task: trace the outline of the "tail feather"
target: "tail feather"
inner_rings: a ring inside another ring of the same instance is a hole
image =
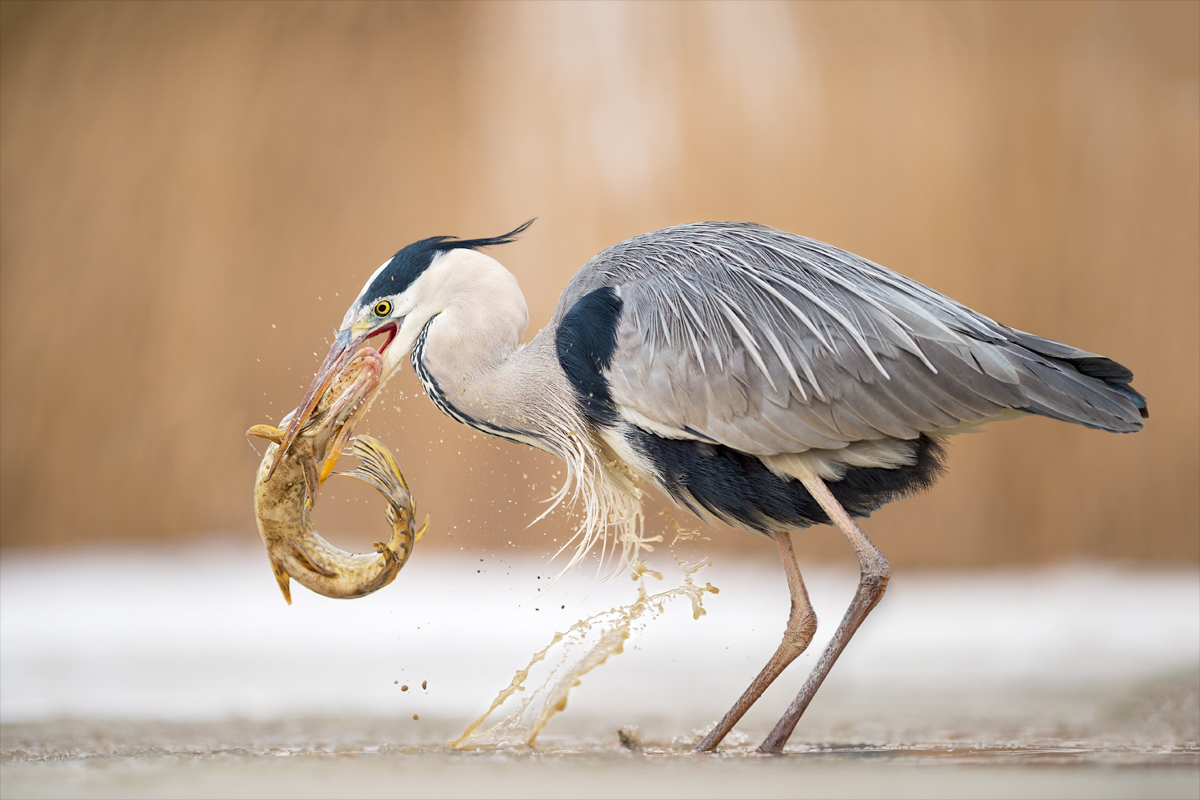
[[[1140,430],[1149,414],[1146,398],[1130,385],[1133,377],[1132,371],[1115,361],[1059,342],[1010,328],[1016,341],[1027,355],[1015,353],[1035,380],[1028,386],[1030,405],[1026,410],[1058,419],[1116,432],[1130,432]]]

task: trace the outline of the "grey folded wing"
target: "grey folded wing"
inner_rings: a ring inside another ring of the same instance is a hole
[[[599,254],[576,275],[561,298],[555,322],[562,325],[575,304],[593,292],[612,291],[619,300],[614,349],[598,367],[616,411],[627,421],[662,437],[710,440],[757,456],[841,448],[853,442],[891,438],[907,439],[978,423],[1018,410],[1120,433],[1141,429],[1146,401],[1130,386],[1131,372],[1110,359],[1005,327],[912,280],[832,246],[762,226],[737,223],[700,223],[670,228],[630,239]]]

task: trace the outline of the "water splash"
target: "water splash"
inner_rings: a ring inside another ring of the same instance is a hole
[[[710,583],[698,587],[692,577],[703,567],[712,566],[710,561],[689,566],[679,561],[684,581],[680,586],[647,596],[643,576],[650,575],[661,580],[661,576],[635,561],[633,579],[638,582],[638,599],[632,604],[612,609],[575,623],[564,633],[557,633],[549,644],[533,656],[528,665],[517,672],[508,686],[502,690],[485,713],[473,722],[451,746],[460,749],[494,749],[531,746],[540,732],[556,714],[566,708],[569,693],[586,674],[607,661],[609,657],[623,652],[624,644],[637,626],[639,630],[662,613],[670,601],[684,596],[691,602],[694,620],[705,614],[702,603],[705,592],[716,594],[719,590]],[[542,661],[553,664],[543,682],[522,699],[518,707],[502,719],[484,727],[490,716],[517,692],[523,692],[531,670]]]

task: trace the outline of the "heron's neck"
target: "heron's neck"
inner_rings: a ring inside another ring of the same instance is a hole
[[[430,320],[414,345],[411,361],[431,400],[446,414],[481,431],[557,453],[553,442],[583,423],[572,401],[573,393],[556,359],[553,338],[544,331],[526,346],[519,345],[528,320],[524,298],[514,277],[496,262],[476,264],[470,280],[460,281],[448,298],[445,309]]]
[[[615,529],[621,564],[631,563],[645,546],[641,533],[641,492],[633,475],[591,430],[577,404],[576,395],[558,361],[553,328],[543,329],[527,346],[519,345],[528,321],[525,303],[515,278],[494,260],[473,251],[455,250],[431,266],[419,280],[428,282],[420,294],[432,299],[425,313],[429,315],[412,347],[412,362],[431,400],[448,415],[483,432],[534,446],[564,460],[568,478],[554,497],[552,508],[570,495],[582,502],[582,522],[574,540],[579,542],[567,568],[579,562],[596,543],[606,541],[610,527]]]

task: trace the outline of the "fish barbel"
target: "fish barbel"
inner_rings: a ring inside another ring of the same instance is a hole
[[[319,401],[314,412],[272,474],[271,466],[283,437],[283,430],[269,425],[254,425],[246,434],[271,441],[256,475],[254,502],[257,522],[273,571],[286,601],[291,604],[289,577],[314,592],[333,598],[353,598],[368,595],[393,581],[426,530],[428,517],[419,531],[415,525],[415,506],[395,459],[380,441],[364,435],[350,438],[381,386],[382,358],[375,348],[362,348],[331,383]],[[375,542],[376,554],[353,554],[337,548],[318,534],[309,515],[329,474],[350,476],[373,486],[388,502],[386,517],[393,530],[388,543]],[[333,473],[333,467],[348,443],[361,464],[357,471]]]

